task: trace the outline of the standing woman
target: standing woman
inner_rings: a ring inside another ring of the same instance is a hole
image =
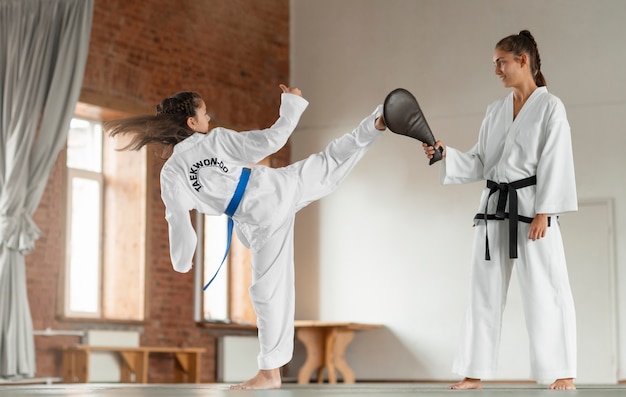
[[[157,107],[157,116],[143,116],[105,123],[105,129],[112,135],[131,134],[131,141],[124,149],[137,150],[149,143],[163,144],[169,156],[160,173],[161,196],[166,208],[165,217],[169,226],[170,255],[174,269],[179,272],[189,272],[197,242],[189,211],[193,209],[208,215],[228,214],[233,219],[237,235],[252,252],[252,281],[250,295],[256,313],[260,348],[257,376],[231,389],[275,389],[281,386],[280,368],[291,360],[293,353],[295,296],[293,239],[295,215],[298,210],[332,192],[349,173],[366,152],[374,141],[386,128],[381,118],[382,108],[381,104],[352,131],[334,140],[321,152],[285,167],[276,169],[263,166],[248,167],[283,147],[308,105],[299,89],[280,85],[282,93],[278,120],[268,129],[238,132],[220,127],[210,129],[206,104],[197,93],[181,92],[163,100]]]
[[[481,389],[483,378],[493,378],[496,374],[502,319],[512,269],[515,264],[521,292],[530,347],[531,378],[538,380],[554,380],[549,389],[575,389],[576,365],[576,317],[557,214],[578,210],[570,128],[562,101],[547,91],[536,41],[529,31],[524,30],[517,34],[506,37],[497,43],[493,57],[496,75],[504,85],[512,90],[509,95],[489,105],[481,127],[477,144],[465,154],[438,141],[434,146],[423,145],[427,156],[431,158],[436,149],[444,148],[441,170],[441,184],[458,184],[486,180],[475,222],[475,231],[469,300],[453,370],[465,378],[450,389]]]

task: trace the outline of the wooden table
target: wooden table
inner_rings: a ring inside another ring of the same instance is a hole
[[[317,383],[323,383],[324,368],[328,370],[328,377],[329,383],[337,383],[337,371],[341,374],[344,383],[355,383],[355,375],[345,359],[345,352],[347,347],[353,339],[355,331],[379,328],[382,325],[345,322],[303,321],[295,321],[296,336],[304,345],[306,349],[306,359],[298,374],[298,384],[308,384],[312,373],[317,370]]]
[[[133,382],[133,374],[135,383],[148,383],[148,361],[150,353],[172,353],[175,357],[177,363],[176,368],[176,383],[200,383],[200,376],[201,364],[200,357],[207,349],[188,347],[170,347],[152,346],[130,347],[77,345],[64,348],[63,353],[63,375],[65,383],[89,383],[89,358],[91,352],[100,351],[119,353],[120,358],[121,383],[128,383]]]

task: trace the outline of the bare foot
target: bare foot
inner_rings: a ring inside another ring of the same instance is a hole
[[[386,124],[385,124],[383,116],[381,115],[375,119],[375,128],[379,130],[385,130],[386,128]]]
[[[478,390],[482,389],[482,383],[480,379],[472,378],[468,378],[466,377],[461,381],[453,385],[449,386],[449,389],[454,390],[459,390],[478,389]]]
[[[562,378],[554,381],[548,388],[548,389],[555,390],[574,390],[576,389],[573,378]]]
[[[281,377],[279,368],[269,370],[261,370],[252,378],[240,384],[236,385],[231,385],[230,390],[262,389],[279,389],[281,386]]]

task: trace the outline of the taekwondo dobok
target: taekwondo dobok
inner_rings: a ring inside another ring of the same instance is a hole
[[[238,207],[232,216],[238,237],[252,252],[252,279],[250,294],[256,314],[260,347],[258,363],[260,369],[276,369],[288,363],[293,355],[295,302],[293,236],[295,213],[310,203],[332,192],[354,167],[382,131],[375,128],[375,119],[382,114],[382,106],[378,106],[372,114],[364,119],[357,128],[333,141],[321,152],[282,168],[271,168],[264,166],[253,166],[244,192]],[[196,246],[196,236],[188,211],[195,209],[206,215],[223,215],[232,197],[244,169],[274,153],[284,146],[309,102],[297,95],[283,92],[277,121],[268,129],[239,132],[220,127],[212,129],[208,134],[197,133],[175,145],[173,153],[161,170],[161,185],[162,199],[166,207],[166,218],[169,225],[170,253],[174,269],[180,272],[190,271]]]
[[[478,142],[467,153],[448,147],[440,169],[442,184],[453,184],[487,181],[480,200],[475,218],[475,232],[470,295],[459,348],[453,367],[454,372],[470,378],[493,378],[496,373],[503,310],[506,302],[506,295],[513,265],[519,280],[530,344],[531,377],[538,380],[576,377],[576,321],[574,304],[568,277],[565,255],[557,215],[577,210],[577,198],[570,128],[563,103],[543,87],[538,87],[532,94],[517,116],[513,118],[513,93],[489,105],[480,130]],[[537,214],[550,214],[549,224],[544,238],[533,241],[528,238],[529,224]]]

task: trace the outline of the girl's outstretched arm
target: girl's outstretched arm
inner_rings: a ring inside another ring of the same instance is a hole
[[[287,86],[281,83],[280,87],[282,91],[281,98],[281,104],[279,110],[279,117],[273,125],[265,129],[245,131],[238,133],[227,134],[225,138],[232,141],[223,146],[232,150],[231,155],[244,161],[250,164],[256,163],[281,149],[287,142],[290,136],[295,129],[299,121],[301,116],[308,105],[308,101],[301,96],[301,91],[297,88]]]

